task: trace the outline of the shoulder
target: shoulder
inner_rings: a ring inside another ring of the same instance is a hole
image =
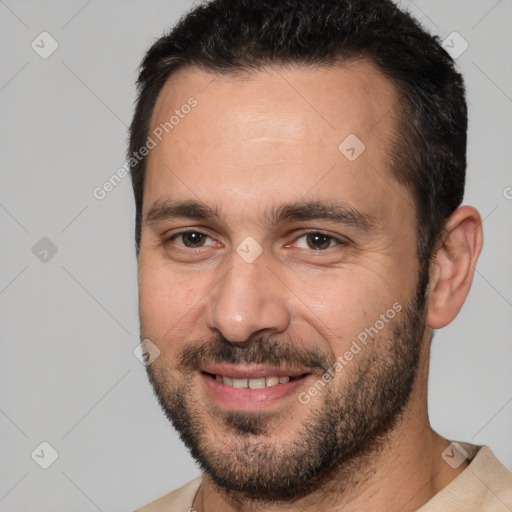
[[[200,476],[181,487],[161,497],[134,511],[135,512],[187,512],[191,508],[196,494],[203,478]]]
[[[465,470],[430,501],[416,512],[437,512],[441,510],[449,512],[457,512],[461,511],[468,512],[507,512],[512,510],[512,473],[501,463],[487,445],[482,447],[460,442],[456,444],[461,446],[471,463]]]

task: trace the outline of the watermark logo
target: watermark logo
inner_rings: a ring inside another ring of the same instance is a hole
[[[354,134],[350,134],[339,144],[338,149],[349,161],[353,162],[365,151],[366,147],[364,143]]]
[[[58,251],[57,247],[48,237],[42,237],[32,248],[32,252],[42,263],[46,263],[50,261],[55,255]]]
[[[458,443],[453,442],[442,452],[441,456],[448,465],[454,469],[457,469],[469,456],[466,450]]]
[[[442,46],[450,55],[454,60],[458,59],[469,47],[468,43],[458,32],[454,31],[445,38],[442,42]]]
[[[148,366],[154,362],[158,358],[160,354],[160,350],[157,345],[148,339],[144,339],[141,343],[136,346],[133,352],[134,355],[143,365]]]
[[[248,263],[252,263],[260,256],[263,251],[263,249],[259,243],[252,237],[248,236],[237,246],[236,251],[241,258]]]
[[[58,43],[47,31],[43,31],[31,42],[31,47],[41,58],[45,60],[49,58],[58,48]]]
[[[58,453],[56,449],[49,443],[47,441],[43,441],[33,450],[31,454],[31,458],[43,469],[47,469],[56,461],[58,457]]]

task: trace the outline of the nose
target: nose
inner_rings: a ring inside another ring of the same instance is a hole
[[[212,292],[206,307],[206,322],[208,327],[221,333],[225,339],[233,343],[242,344],[257,333],[274,334],[285,331],[290,322],[290,313],[287,306],[286,295],[286,289],[267,264],[263,253],[252,263],[245,262],[237,253],[233,253],[229,267]]]

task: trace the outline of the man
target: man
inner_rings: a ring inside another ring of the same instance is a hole
[[[144,511],[367,511],[512,510],[512,476],[487,448],[449,442],[430,428],[427,409],[427,386],[431,332],[452,322],[465,301],[482,244],[481,218],[475,208],[460,205],[464,194],[467,118],[463,81],[437,40],[388,0],[215,0],[197,7],[150,49],[143,61],[129,147],[135,196],[141,337],[150,356],[146,370],[160,404],[203,471],[198,479],[140,509]]]

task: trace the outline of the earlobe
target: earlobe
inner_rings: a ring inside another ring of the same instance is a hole
[[[459,312],[465,300],[470,289],[476,264],[483,245],[483,235],[480,215],[475,208],[468,206],[461,206],[447,219],[444,231],[434,258],[431,264],[427,304],[427,325],[433,329],[442,328],[451,322]]]

